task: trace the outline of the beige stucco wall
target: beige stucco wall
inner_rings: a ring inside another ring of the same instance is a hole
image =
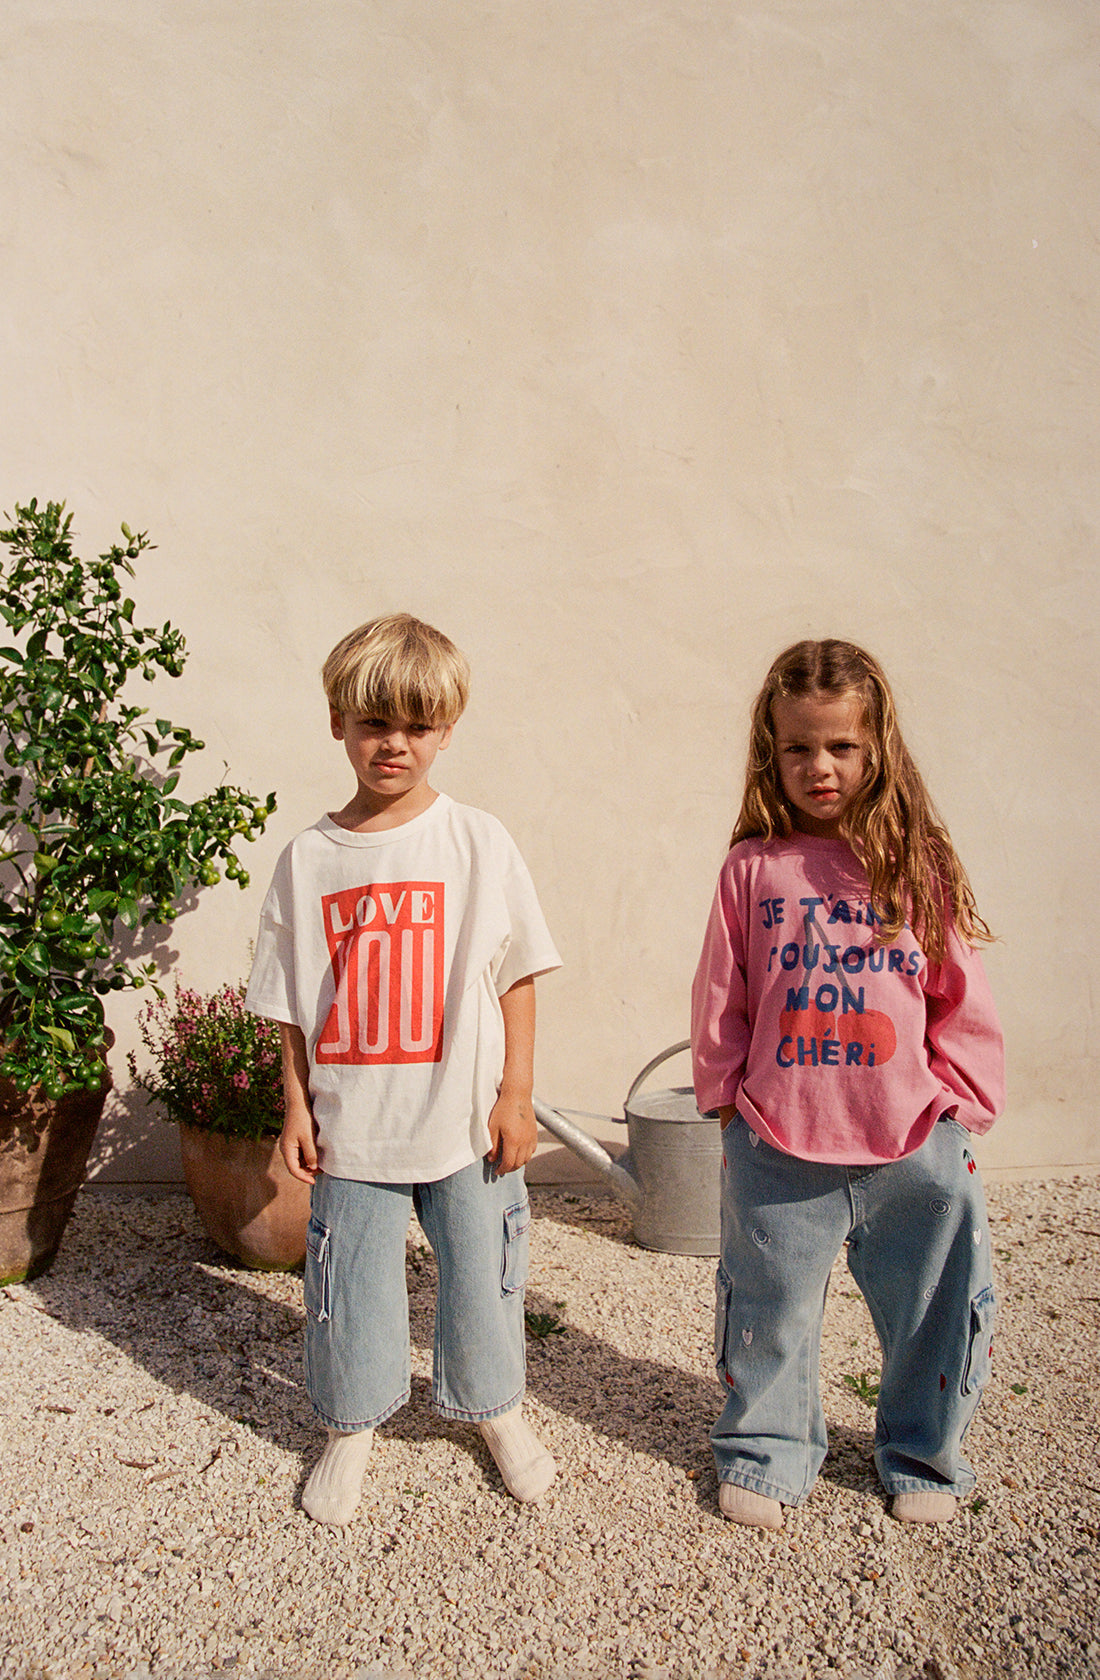
[[[829,0],[754,4],[394,0],[6,0],[0,20],[0,499],[67,498],[88,548],[104,547],[124,519],[156,540],[134,593],[151,622],[170,615],[190,641],[189,669],[155,704],[210,743],[193,792],[222,775],[281,800],[246,894],[222,885],[177,924],[164,955],[187,982],[207,987],[243,973],[266,878],[284,840],[347,794],[341,751],[327,737],[316,667],[339,633],[377,611],[404,606],[442,625],[471,655],[476,689],[438,784],[501,815],[526,853],[567,966],[540,986],[539,1090],[548,1101],[601,1112],[618,1107],[635,1068],[686,1030],[686,990],[740,784],[746,707],[773,653],[804,633],[863,639],[893,675],[907,731],[1001,940],[988,959],[1011,1046],[1011,1107],[981,1154],[1000,1173],[1100,1164],[1095,1077],[1097,368],[1098,20],[1082,0]],[[176,1171],[172,1134],[126,1094],[133,1010],[117,1007],[119,1094],[102,1133],[99,1176],[153,1179]]]

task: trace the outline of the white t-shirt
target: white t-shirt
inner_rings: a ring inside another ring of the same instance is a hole
[[[520,980],[561,966],[528,872],[511,837],[494,817],[439,794],[427,810],[396,829],[350,833],[326,816],[294,839],[280,857],[263,909],[245,1006],[255,1014],[299,1026],[306,1040],[321,1169],[331,1176],[375,1182],[426,1183],[445,1177],[489,1153],[488,1121],[503,1071],[504,1029],[499,997]]]

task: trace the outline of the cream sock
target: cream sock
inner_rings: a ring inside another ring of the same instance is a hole
[[[895,1495],[892,1502],[891,1513],[897,1521],[915,1523],[936,1523],[949,1521],[955,1516],[957,1501],[954,1495],[934,1490],[921,1490]]]
[[[771,1530],[781,1529],[783,1523],[782,1508],[780,1502],[739,1485],[722,1481],[719,1485],[719,1508],[723,1517],[733,1522]]]
[[[302,1507],[314,1521],[340,1528],[350,1522],[359,1503],[363,1478],[373,1442],[373,1429],[365,1429],[353,1432],[340,1432],[328,1429],[328,1442],[320,1459],[306,1482],[301,1499]]]
[[[479,1427],[509,1492],[520,1502],[536,1501],[551,1486],[556,1474],[555,1461],[533,1432],[522,1415],[522,1405],[495,1418],[481,1422]]]

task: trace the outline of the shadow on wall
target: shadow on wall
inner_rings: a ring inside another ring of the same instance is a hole
[[[178,1128],[137,1088],[111,1092],[97,1133],[87,1176],[88,1184],[149,1184],[182,1185],[183,1177]]]
[[[115,1085],[108,1099],[92,1151],[86,1180],[91,1184],[167,1185],[182,1186],[183,1178],[178,1129],[144,1093],[130,1085],[124,1052],[116,1051],[111,1063]],[[174,923],[130,930],[116,922],[112,943],[117,958],[128,963],[154,965],[154,983],[164,991],[171,991],[180,954],[174,943]],[[199,908],[200,889],[191,888],[177,902],[178,918]],[[151,988],[133,995],[142,1002],[155,996]]]

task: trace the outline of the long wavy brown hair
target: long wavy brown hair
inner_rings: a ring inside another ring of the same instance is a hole
[[[865,779],[853,799],[842,830],[867,870],[873,907],[882,919],[880,937],[892,943],[908,921],[930,960],[943,961],[950,925],[970,944],[994,938],[978,911],[967,875],[902,738],[892,693],[881,667],[868,653],[850,642],[828,639],[798,642],[776,658],[752,709],[749,751],[743,802],[729,845],[754,836],[767,840],[792,834],[792,817],[781,787],[772,711],[775,698],[856,698],[862,706],[862,730],[868,761]]]

